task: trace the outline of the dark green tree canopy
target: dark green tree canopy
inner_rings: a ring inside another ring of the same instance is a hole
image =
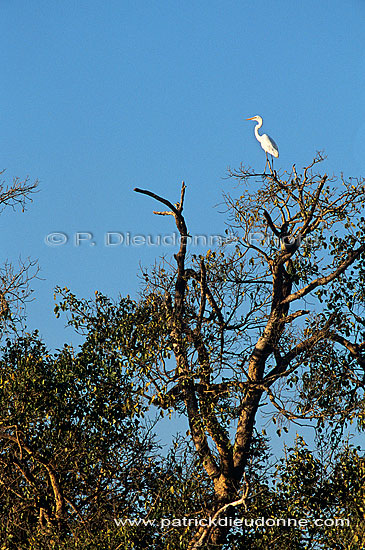
[[[227,242],[200,255],[189,255],[189,226],[184,216],[185,184],[177,204],[148,190],[135,191],[163,204],[163,210],[155,213],[175,222],[181,241],[172,262],[166,259],[143,273],[145,281],[138,300],[127,297],[114,301],[97,292],[93,300],[80,299],[67,289],[57,289],[56,316],[66,313],[70,327],[84,335],[84,343],[77,352],[68,346],[52,354],[35,334],[9,341],[3,350],[1,362],[0,468],[2,529],[9,549],[74,548],[184,548],[191,550],[205,547],[226,550],[275,548],[356,550],[364,543],[364,453],[346,440],[349,430],[364,429],[365,344],[364,339],[364,203],[364,180],[335,178],[316,172],[324,158],[320,155],[300,172],[295,165],[288,171],[259,174],[243,166],[229,174],[238,184],[235,196],[225,195],[228,219]],[[166,457],[162,456],[152,432],[151,417],[185,415],[189,425],[188,433],[178,436]],[[274,423],[278,435],[295,425],[298,436],[279,461],[270,452],[271,442],[262,423],[263,416]],[[306,527],[283,528],[272,524],[257,527],[256,518],[307,519]],[[328,523],[319,529],[314,522],[319,516],[351,521],[351,528]],[[315,437],[310,447],[300,433],[302,424],[312,425]],[[150,526],[113,523],[118,517],[155,522]],[[223,518],[252,520],[235,529],[217,522]],[[178,525],[179,518],[191,519],[191,524]],[[172,521],[166,530],[160,520]]]

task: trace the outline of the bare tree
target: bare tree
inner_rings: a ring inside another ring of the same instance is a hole
[[[0,268],[0,330],[2,334],[9,327],[13,328],[23,317],[25,304],[30,298],[31,292],[30,281],[37,276],[38,270],[37,262],[28,258],[25,261],[20,258],[17,266],[3,258],[3,264]],[[15,210],[19,206],[24,213],[24,211],[28,202],[32,200],[32,195],[36,192],[38,185],[38,180],[31,182],[28,177],[23,180],[14,177],[11,185],[7,185],[4,181],[0,182],[0,212],[9,207]],[[0,176],[4,174],[4,170],[0,172]]]
[[[189,236],[183,210],[186,186],[183,182],[179,203],[174,204],[148,190],[134,189],[167,206],[168,210],[154,214],[173,216],[180,235],[180,247],[175,257],[176,267],[169,272],[157,267],[145,276],[147,284],[145,292],[162,296],[161,315],[166,323],[175,364],[172,368],[161,354],[147,374],[151,400],[157,406],[186,412],[194,447],[214,487],[215,503],[205,514],[216,520],[221,511],[233,516],[238,501],[250,506],[246,489],[249,479],[243,482],[246,467],[251,456],[254,429],[260,407],[277,420],[291,422],[312,418],[322,425],[329,419],[344,426],[344,411],[354,413],[358,394],[364,390],[365,358],[363,307],[365,302],[364,227],[363,209],[365,197],[364,179],[339,180],[315,173],[316,165],[325,159],[320,154],[300,173],[294,164],[290,171],[280,174],[270,168],[270,173],[258,174],[244,167],[228,173],[243,186],[240,198],[225,197],[234,239],[215,252],[209,250],[205,256],[187,258]],[[201,526],[190,541],[189,550],[223,544],[226,539],[228,527]],[[318,371],[322,373],[321,384],[315,378]],[[330,372],[336,372],[336,385]],[[337,405],[335,396],[342,397]]]

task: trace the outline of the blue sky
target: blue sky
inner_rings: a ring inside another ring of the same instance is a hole
[[[136,186],[153,190],[176,202],[183,178],[187,185],[185,212],[191,234],[223,234],[226,220],[215,205],[220,203],[222,190],[233,191],[233,182],[225,179],[227,166],[238,167],[241,162],[262,169],[265,158],[253,135],[253,123],[243,120],[258,113],[264,117],[264,128],[280,146],[279,168],[289,168],[294,161],[299,167],[310,161],[316,151],[324,149],[328,155],[325,170],[350,176],[365,175],[364,32],[364,1],[292,1],[262,2],[227,1],[223,2],[133,1],[0,1],[1,21],[0,168],[5,168],[8,183],[13,176],[40,178],[40,191],[25,213],[8,211],[1,215],[1,258],[16,261],[19,256],[38,258],[42,280],[35,282],[35,300],[28,307],[28,329],[38,328],[50,347],[59,347],[75,338],[53,314],[53,290],[56,285],[66,285],[79,296],[91,297],[96,289],[115,297],[120,293],[136,295],[140,282],[137,276],[140,263],[147,266],[164,253],[171,256],[174,249],[154,246],[104,246],[106,232],[154,235],[174,232],[173,219],[153,216],[157,203],[132,191]],[[62,246],[46,246],[44,237],[53,232],[62,232],[70,239]],[[94,243],[74,244],[75,232],[92,232]]]

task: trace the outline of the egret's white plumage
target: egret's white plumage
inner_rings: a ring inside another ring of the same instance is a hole
[[[278,147],[274,140],[269,136],[265,134],[260,135],[258,131],[261,127],[263,123],[262,117],[258,115],[254,116],[245,120],[254,120],[258,122],[254,129],[256,138],[260,143],[261,147],[262,147],[266,154],[270,154],[272,157],[279,158],[279,152]]]

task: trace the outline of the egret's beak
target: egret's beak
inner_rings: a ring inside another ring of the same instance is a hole
[[[253,117],[249,118],[245,119],[247,120],[252,120],[255,118]]]

